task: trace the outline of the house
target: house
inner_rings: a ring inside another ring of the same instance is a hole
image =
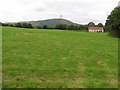
[[[88,27],[88,31],[91,32],[104,32],[104,27]]]

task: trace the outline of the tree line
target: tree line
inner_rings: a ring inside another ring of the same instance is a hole
[[[76,24],[72,25],[62,24],[58,24],[54,27],[50,27],[46,25],[41,26],[33,27],[31,23],[21,22],[23,23],[19,22],[17,23],[1,23],[2,26],[9,26],[13,27],[26,28],[31,28],[44,29],[54,29],[67,30],[82,30],[87,31],[87,28],[90,26],[104,26],[102,25],[104,24],[100,23],[97,25],[94,24],[96,23],[91,22],[85,25],[76,25],[78,24],[74,25]]]
[[[21,23],[19,22],[17,23],[1,23],[2,26],[9,26],[14,27],[27,28],[33,28],[32,24],[24,22],[25,23]]]

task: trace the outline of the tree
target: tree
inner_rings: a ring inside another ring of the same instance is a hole
[[[62,30],[66,30],[67,29],[67,25],[65,24],[61,24],[61,28]]]
[[[11,23],[7,24],[12,27],[15,26]]]
[[[41,26],[37,26],[37,29],[42,29],[42,27]]]
[[[16,22],[14,26],[16,27],[29,28],[33,28],[32,24],[28,23],[23,22],[25,23],[18,22],[17,24]]]
[[[68,28],[67,29],[68,25],[64,24],[57,24],[55,27],[56,29],[67,30]]]
[[[89,22],[88,25],[90,27],[95,26],[95,23],[91,22]]]
[[[74,30],[79,30],[80,29],[78,25],[75,25],[74,28]]]
[[[87,25],[80,25],[79,28],[79,30],[87,31]]]
[[[118,7],[114,8],[114,9],[108,17],[105,24],[105,31],[108,31],[110,35],[116,37],[120,37],[120,7]]]
[[[21,23],[17,23],[16,22],[15,27],[22,27]]]
[[[43,29],[48,29],[48,27],[49,26],[45,25],[44,24]]]
[[[57,24],[55,27],[55,29],[61,29],[60,24]]]
[[[74,25],[70,25],[69,28],[70,30],[74,30]]]
[[[28,29],[29,28],[33,28],[32,24],[28,23],[30,24],[27,24]]]
[[[22,22],[22,27],[24,28],[28,28],[28,24],[24,22],[23,24]]]
[[[2,26],[10,26],[6,23],[2,23]]]
[[[102,23],[98,23],[98,25],[96,26],[103,27],[103,24]]]
[[[0,21],[0,26],[2,26],[2,23]]]

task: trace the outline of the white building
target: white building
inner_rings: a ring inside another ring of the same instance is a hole
[[[88,27],[88,31],[91,32],[104,32],[104,27]]]

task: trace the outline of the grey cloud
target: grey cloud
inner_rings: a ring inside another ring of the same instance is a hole
[[[37,12],[42,12],[46,10],[45,8],[35,8],[34,10]]]
[[[0,6],[1,9],[0,10],[2,19],[0,19],[0,20],[4,21],[9,20],[7,21],[17,20],[15,21],[24,20],[41,20],[51,18],[55,18],[60,16],[61,13],[63,16],[63,18],[71,20],[74,22],[79,23],[87,23],[91,21],[95,22],[96,23],[100,22],[104,23],[106,19],[107,14],[116,6],[118,5],[118,1],[120,0],[7,0],[3,0],[4,4],[1,5],[3,6]],[[10,7],[12,8],[9,9],[1,8],[5,6]],[[4,11],[7,12],[8,12],[9,10],[10,14],[5,14],[3,13]],[[11,5],[15,7],[12,7],[9,5],[13,4],[13,1],[14,1],[14,5]],[[17,9],[15,8],[16,6],[17,8]],[[8,2],[10,3],[5,3]],[[22,12],[17,12],[20,11]],[[24,17],[26,18],[21,18]],[[14,13],[13,11],[14,9]],[[23,11],[24,9],[24,13]],[[12,17],[9,17],[10,16]]]

